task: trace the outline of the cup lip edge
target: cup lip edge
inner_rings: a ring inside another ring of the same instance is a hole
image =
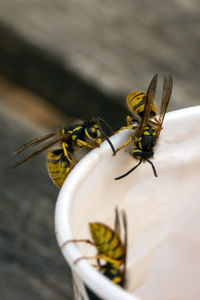
[[[72,235],[70,229],[69,218],[66,217],[66,212],[68,216],[70,212],[70,202],[76,189],[77,183],[74,179],[77,176],[81,177],[80,174],[85,171],[85,164],[87,164],[89,159],[90,170],[94,168],[100,159],[105,155],[111,150],[105,141],[100,147],[93,150],[89,153],[79,162],[79,166],[77,172],[74,168],[74,173],[65,181],[59,193],[55,211],[55,231],[59,249],[66,240],[72,239]],[[73,264],[73,261],[82,256],[81,252],[75,243],[71,243],[62,249],[60,249],[65,259],[68,263],[72,269],[91,290],[99,296],[106,300],[111,300],[114,296],[115,299],[134,300],[139,300],[141,299],[133,295],[129,292],[118,286],[114,284],[108,279],[101,274],[96,270],[86,261],[81,261],[76,265]],[[120,139],[121,135],[129,134],[130,130],[126,130],[128,131],[120,133],[118,137],[114,136],[110,139],[116,139],[115,144]],[[102,292],[106,290],[106,296]]]
[[[101,144],[100,148],[97,148],[88,153],[78,164],[78,172],[76,169],[72,170],[60,191],[58,197],[56,205],[55,214],[55,228],[58,245],[62,245],[63,241],[65,241],[72,238],[70,227],[69,220],[66,216],[65,211],[69,216],[70,210],[70,205],[73,194],[76,188],[77,183],[74,179],[79,173],[84,171],[84,165],[87,164],[90,166],[90,169],[94,168],[99,159],[103,156],[107,154],[110,150],[105,140],[105,142]],[[105,300],[113,299],[114,295],[118,299],[131,300],[129,299],[143,300],[133,295],[133,294],[114,284],[108,279],[106,278],[96,270],[86,261],[81,261],[75,266],[72,261],[81,256],[81,253],[76,244],[73,243],[68,245],[63,249],[61,249],[63,256],[70,266],[82,280],[92,291],[96,293],[101,297],[103,296]],[[186,117],[194,115],[199,114],[200,110],[200,105],[194,106],[185,108],[178,110],[172,111],[166,114],[165,121],[169,121],[172,119],[176,119]],[[120,141],[120,137],[126,133],[123,131],[111,137],[111,140],[114,144]],[[102,295],[102,290],[106,290],[106,295]],[[93,290],[93,286],[98,289]],[[92,157],[95,159],[90,160],[90,157]],[[61,231],[65,228],[64,232]]]

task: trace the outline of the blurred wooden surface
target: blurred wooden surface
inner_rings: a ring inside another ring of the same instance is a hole
[[[90,117],[97,114],[105,118],[113,124],[117,124],[123,115],[125,115],[124,98],[130,90],[140,89],[145,90],[152,76],[156,73],[171,72],[174,78],[173,98],[170,104],[170,109],[176,109],[199,104],[199,78],[200,72],[199,65],[200,37],[199,33],[200,19],[200,12],[199,1],[195,0],[187,1],[171,0],[165,1],[129,0],[125,1],[115,0],[106,1],[94,0],[66,0],[32,1],[18,0],[14,1],[0,0],[0,70],[46,97],[68,114],[74,116]]]
[[[9,80],[3,76],[0,75],[0,102],[4,103],[8,108],[17,112],[21,116],[23,116],[30,121],[39,128],[45,127],[52,131],[60,127],[71,119],[69,116],[67,116],[55,107],[49,103],[43,98],[33,93],[28,89],[16,84],[12,81]]]
[[[6,106],[0,100],[0,137],[1,143],[0,168],[0,193],[1,197],[0,214],[0,279],[1,300],[53,300],[57,299],[60,300],[73,299],[71,280],[71,273],[58,248],[54,232],[54,212],[58,189],[51,183],[46,170],[44,154],[11,172],[9,168],[18,159],[11,154],[18,146],[31,139],[46,133],[33,123],[23,114],[17,113]]]

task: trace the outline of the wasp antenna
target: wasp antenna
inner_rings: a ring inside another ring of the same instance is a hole
[[[100,119],[102,121],[111,128],[109,124],[104,121],[103,119],[99,118],[97,118],[97,123],[99,127],[99,129],[101,132],[104,138],[106,139],[110,146],[113,152],[113,155],[116,155],[116,151],[112,143],[109,138],[103,130],[99,122]]]
[[[155,177],[158,177],[156,169],[154,165],[151,161],[147,159],[146,161],[150,163],[152,167]]]
[[[141,164],[142,160],[140,160],[138,164],[131,169],[126,173],[116,178],[113,179],[117,180],[122,179],[123,178],[130,174],[132,172]]]
[[[114,132],[112,128],[105,120],[100,117],[98,117],[97,120],[98,121],[100,121],[104,123],[109,129],[112,136],[114,133]],[[101,124],[98,122],[99,126]]]
[[[103,135],[109,144],[113,152],[113,155],[116,155],[116,151],[112,143],[105,133],[102,132]]]

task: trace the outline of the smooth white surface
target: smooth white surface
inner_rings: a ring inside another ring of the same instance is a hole
[[[81,160],[68,177],[61,190],[58,199],[56,209],[56,232],[59,245],[72,238],[90,238],[88,230],[88,223],[94,221],[104,222],[113,227],[114,211],[115,206],[126,209],[128,220],[128,288],[132,295],[115,285],[101,275],[85,261],[81,261],[75,266],[72,262],[81,255],[79,248],[74,244],[69,244],[62,250],[63,254],[72,267],[90,288],[94,290],[104,299],[139,299],[132,296],[136,295],[142,299],[154,300],[175,299],[200,299],[200,289],[198,284],[200,276],[200,224],[199,220],[200,210],[200,182],[199,178],[200,170],[200,106],[169,113],[166,116],[153,161],[159,177],[154,177],[151,166],[147,163],[143,164],[131,174],[123,179],[115,182],[114,178],[124,173],[137,163],[125,150],[120,151],[114,158],[108,144],[104,142],[99,149],[94,150]],[[123,144],[131,132],[126,130],[111,138],[116,148]],[[91,246],[84,247],[80,246],[86,256],[94,251]]]
[[[104,143],[101,147],[90,152],[87,156],[83,158],[70,174],[64,184],[59,194],[56,206],[55,223],[57,240],[60,246],[67,240],[72,239],[71,228],[69,218],[73,218],[76,224],[77,220],[81,221],[80,212],[79,208],[74,216],[71,211],[71,204],[75,204],[73,200],[74,195],[86,176],[91,173],[95,166],[99,164],[102,158],[109,153],[112,157],[112,152],[108,144]],[[76,265],[73,264],[74,260],[83,255],[82,254],[75,244],[71,243],[62,249],[63,254],[71,267],[91,290],[101,297],[106,300],[114,299],[118,300],[122,299],[127,300],[138,300],[138,299],[116,285],[112,284],[110,280],[103,276],[97,271],[86,261],[82,260]],[[88,225],[84,219],[80,222],[85,225]],[[114,140],[118,141],[119,137],[114,137]],[[126,140],[125,136],[123,140]],[[85,208],[87,205],[85,202]]]

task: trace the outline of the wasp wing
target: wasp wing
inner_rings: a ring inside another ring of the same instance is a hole
[[[150,117],[151,112],[153,104],[155,97],[155,93],[157,84],[157,80],[158,76],[157,73],[153,78],[150,83],[147,91],[146,100],[144,108],[144,112],[142,118],[139,128],[138,132],[138,136],[141,136],[143,133],[145,127]]]
[[[119,236],[120,238],[121,231],[120,226],[119,213],[118,208],[116,205],[115,212],[115,220],[114,227],[115,231]]]
[[[173,82],[172,77],[170,74],[166,74],[164,77],[163,85],[162,98],[161,106],[161,110],[159,118],[159,124],[156,134],[158,138],[161,130],[163,122],[167,109],[170,99],[171,95]]]
[[[33,145],[36,145],[56,135],[57,135],[56,131],[55,133],[51,133],[40,137],[38,138],[36,138],[24,144],[18,148],[17,148],[13,154],[16,155],[20,153],[29,147]]]
[[[19,161],[14,165],[9,169],[12,170],[13,170],[20,165],[27,161],[36,157],[41,153],[50,147],[59,142],[67,138],[69,136],[67,135],[62,135],[58,137],[57,137],[46,144],[41,148],[35,151],[28,155],[23,159]]]
[[[122,281],[123,287],[126,283],[126,270],[127,254],[127,244],[128,240],[127,227],[127,220],[126,213],[123,209],[121,212],[122,217],[122,221],[124,229],[124,246],[125,250],[124,257],[124,261],[122,273]]]

